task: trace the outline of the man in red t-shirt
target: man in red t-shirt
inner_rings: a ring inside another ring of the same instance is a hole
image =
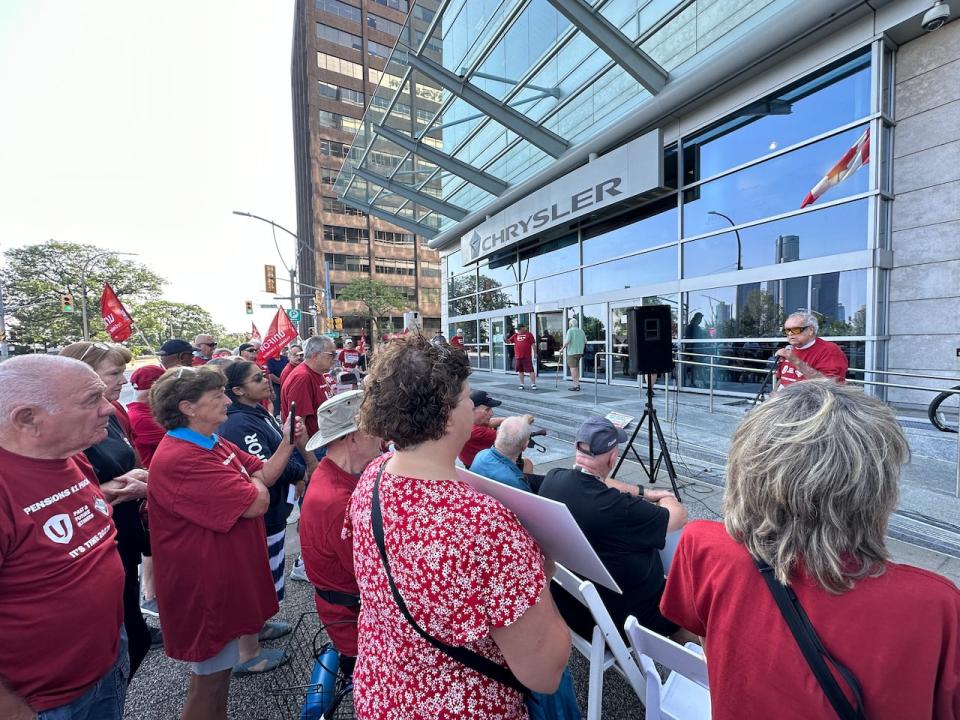
[[[473,390],[470,395],[474,408],[473,424],[470,437],[464,445],[458,456],[465,467],[469,468],[478,452],[494,446],[498,428],[506,418],[502,417],[493,417],[493,408],[501,405],[502,401],[491,398],[485,390]],[[534,421],[533,415],[527,414],[522,417],[530,424]],[[529,464],[529,471],[532,472],[532,464]]]
[[[526,329],[526,325],[521,324],[517,332],[507,339],[505,343],[514,345],[514,358],[515,368],[519,375],[519,389],[524,390],[525,373],[529,373],[531,377],[531,388],[536,390],[536,373],[533,362],[533,357],[537,354],[536,337]]]
[[[290,373],[281,387],[281,416],[284,423],[289,412],[290,402],[296,402],[296,415],[302,417],[308,433],[312,436],[318,431],[317,411],[324,401],[336,393],[337,386],[336,381],[328,372],[333,365],[337,353],[333,340],[325,335],[310,337],[304,344],[304,361]]]
[[[289,345],[285,351],[288,362],[284,367],[279,376],[279,381],[281,388],[292,371],[303,362],[304,356],[302,345]]]
[[[822,377],[830,377],[841,383],[845,382],[848,365],[847,357],[837,344],[817,338],[818,320],[813,314],[801,311],[792,314],[784,321],[784,331],[789,345],[776,351],[775,356],[780,358],[777,370],[778,389],[803,380]]]
[[[306,572],[316,588],[315,601],[320,619],[341,657],[341,666],[351,670],[357,652],[357,620],[359,616],[359,591],[354,571],[352,541],[342,537],[346,507],[360,477],[369,462],[380,454],[380,440],[357,429],[357,415],[363,394],[363,390],[351,390],[330,399],[322,406],[319,416],[319,431],[306,445],[309,452],[325,447],[328,451],[313,474],[301,508],[300,525],[301,550]]]
[[[82,450],[107,438],[107,423],[115,409],[104,396],[104,385],[88,365],[62,356],[24,355],[0,363],[0,495],[0,718],[29,718],[56,709],[50,716],[77,717],[73,712],[96,706],[107,720],[120,720],[124,703],[129,665],[122,627],[124,572],[117,550],[110,501],[122,499],[124,483],[108,482],[101,487]]]
[[[344,342],[344,347],[338,353],[338,361],[345,371],[351,372],[355,372],[359,362],[360,354],[354,347],[353,339],[347,338]]]
[[[450,339],[449,344],[454,347],[461,349],[463,349],[464,345],[464,333],[463,329],[458,329],[455,335]]]

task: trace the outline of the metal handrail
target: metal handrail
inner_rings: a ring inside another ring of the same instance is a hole
[[[599,385],[598,372],[598,366],[597,361],[600,356],[623,357],[630,358],[629,354],[604,351],[601,351],[594,354],[594,386],[595,392],[594,405],[598,404],[598,389]]]

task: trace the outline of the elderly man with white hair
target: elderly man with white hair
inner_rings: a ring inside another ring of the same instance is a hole
[[[806,311],[798,311],[791,314],[784,322],[783,330],[788,342],[787,346],[776,351],[775,355],[778,359],[777,375],[778,390],[803,380],[827,377],[843,383],[848,367],[848,360],[839,346],[818,337],[819,323],[814,314]]]
[[[512,416],[504,419],[497,428],[494,446],[478,452],[469,468],[474,473],[529,492],[534,492],[527,477],[517,465],[517,461],[528,444],[532,430],[529,416]]]
[[[0,717],[23,719],[46,715],[84,720],[114,720],[122,717],[130,665],[123,625],[124,569],[116,548],[117,534],[109,501],[123,487],[108,483],[101,486],[83,450],[104,440],[114,408],[105,396],[106,386],[87,364],[67,357],[28,355],[0,362],[0,639]]]

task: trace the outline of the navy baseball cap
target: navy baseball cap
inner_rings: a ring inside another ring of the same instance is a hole
[[[184,340],[180,339],[172,339],[167,341],[158,349],[157,354],[160,355],[176,355],[185,352],[193,352],[195,348],[191,344]]]
[[[580,427],[576,436],[576,442],[578,446],[583,443],[587,446],[591,455],[601,455],[608,452],[619,444],[627,441],[627,435],[622,429],[618,428],[605,417],[595,416],[588,418]]]
[[[482,390],[473,390],[470,394],[471,401],[473,402],[474,408],[483,405],[492,408],[502,405],[502,401],[496,400],[490,397],[486,391]]]

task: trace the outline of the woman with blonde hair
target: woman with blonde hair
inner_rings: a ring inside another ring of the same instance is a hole
[[[885,539],[888,520],[897,503],[899,470],[908,457],[907,442],[890,408],[859,390],[830,380],[810,380],[790,386],[748,414],[734,434],[728,459],[723,523],[701,521],[687,524],[673,561],[661,605],[663,614],[692,632],[704,637],[714,720],[748,717],[790,719],[861,717],[873,719],[960,718],[960,591],[945,578],[921,569],[891,562]]]

